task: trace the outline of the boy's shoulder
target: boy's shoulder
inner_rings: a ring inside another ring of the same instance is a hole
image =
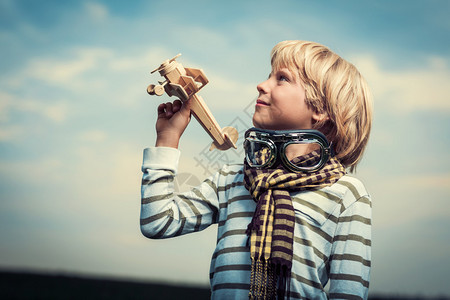
[[[326,188],[327,192],[328,193],[332,194],[341,199],[341,203],[346,207],[350,206],[353,203],[362,199],[367,199],[370,203],[370,196],[366,188],[362,182],[357,178],[353,176],[349,175],[344,175],[335,183],[331,186]]]

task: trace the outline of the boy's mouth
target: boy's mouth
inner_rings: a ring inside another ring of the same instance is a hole
[[[270,105],[266,102],[260,99],[257,99],[256,103],[257,107],[258,105],[263,106],[268,106]]]

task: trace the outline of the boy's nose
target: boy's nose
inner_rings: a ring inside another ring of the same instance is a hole
[[[267,81],[269,80],[267,80],[262,82],[257,85],[257,91],[261,93],[267,93],[268,89]]]

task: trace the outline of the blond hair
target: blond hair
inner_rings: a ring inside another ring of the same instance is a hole
[[[271,56],[272,69],[288,68],[293,74],[297,74],[304,86],[306,93],[306,104],[317,113],[323,114],[327,117],[315,123],[312,128],[322,131],[332,144],[337,157],[342,164],[352,172],[360,160],[366,147],[370,133],[372,120],[372,97],[366,82],[355,66],[343,59],[328,48],[320,44],[306,41],[284,41],[279,43],[272,49]]]

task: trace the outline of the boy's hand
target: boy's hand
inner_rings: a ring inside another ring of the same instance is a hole
[[[169,102],[160,104],[158,107],[158,116],[156,124],[157,139],[156,140],[156,146],[162,146],[167,147],[178,148],[179,140],[185,129],[189,123],[190,119],[190,101],[183,103],[179,100],[175,100],[173,103]]]

